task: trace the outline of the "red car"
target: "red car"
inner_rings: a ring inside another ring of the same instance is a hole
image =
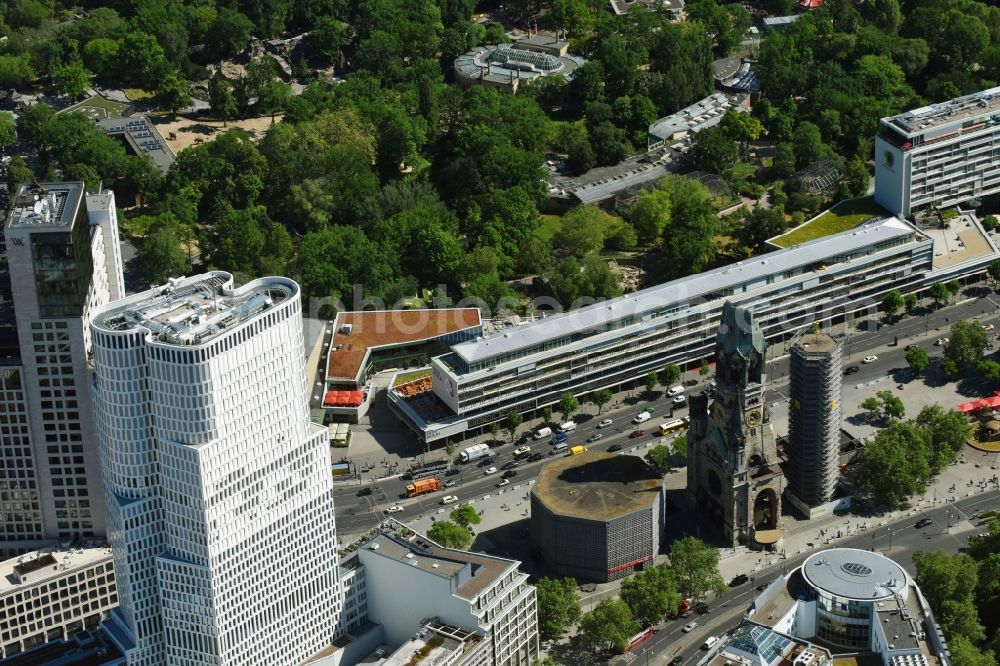
[[[645,435],[645,431],[641,430],[635,430],[629,434],[629,438],[636,438],[641,437]]]

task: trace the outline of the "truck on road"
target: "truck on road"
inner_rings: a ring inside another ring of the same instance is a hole
[[[480,443],[466,448],[460,454],[460,458],[461,462],[466,463],[482,458],[488,455],[490,451],[488,445],[484,443]]]
[[[428,478],[415,481],[406,486],[406,496],[410,498],[430,492],[440,490],[441,486],[441,481],[437,478]]]

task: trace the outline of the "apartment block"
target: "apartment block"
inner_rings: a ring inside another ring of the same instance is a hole
[[[908,217],[915,211],[930,207],[942,208],[971,201],[1000,191],[1000,87],[998,87],[881,119],[875,142],[875,200],[890,212],[901,217]]]
[[[11,554],[75,539],[105,539],[105,517],[96,432],[90,392],[91,356],[90,320],[97,309],[125,295],[114,194],[108,191],[86,194],[83,182],[27,184],[17,191],[3,230],[4,252],[7,262],[0,274],[6,312],[2,336],[5,357],[0,361],[0,495],[0,552]]]
[[[538,653],[538,635],[535,590],[527,581],[528,577],[518,569],[519,562],[484,554],[444,548],[425,538],[412,534],[405,538],[382,531],[357,549],[357,557],[367,573],[366,602],[369,621],[382,625],[384,643],[388,646],[402,646],[402,654],[413,654],[407,645],[411,640],[430,638],[428,623],[438,627],[440,633],[456,642],[445,662],[471,666],[529,666]]]

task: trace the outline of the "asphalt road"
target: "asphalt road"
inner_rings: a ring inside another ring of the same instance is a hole
[[[755,575],[755,580],[728,590],[725,594],[711,602],[709,614],[699,616],[695,614],[668,623],[629,655],[614,658],[611,663],[620,664],[631,662],[637,665],[663,666],[679,655],[684,666],[694,666],[705,654],[700,647],[708,636],[721,636],[735,628],[759,592],[755,588],[800,565],[811,553],[793,556]],[[955,552],[967,545],[969,535],[979,533],[961,522],[982,511],[1000,508],[1000,491],[991,491],[939,506],[914,516],[905,517],[887,525],[867,530],[859,535],[839,541],[836,547],[867,549],[874,548],[901,564],[912,575],[916,575],[912,557],[915,552],[923,550],[941,550]],[[925,516],[934,522],[925,528],[917,529],[914,524]],[[694,620],[699,624],[691,633],[682,633],[683,625]]]
[[[845,378],[845,387],[851,387],[888,375],[901,382],[912,378],[904,359],[906,344],[917,343],[931,354],[932,359],[943,355],[942,347],[934,345],[935,339],[945,334],[952,323],[961,319],[979,318],[986,321],[998,321],[1000,302],[991,294],[987,297],[947,307],[918,316],[903,317],[898,323],[874,326],[861,321],[845,342],[845,367],[857,364],[859,371]],[[459,467],[461,474],[448,478],[457,482],[455,487],[411,499],[404,499],[407,481],[398,477],[337,482],[334,493],[338,530],[345,534],[360,534],[378,523],[390,506],[403,506],[403,511],[394,515],[405,523],[410,517],[436,510],[443,495],[453,494],[463,501],[481,496],[491,491],[500,478],[502,465],[512,460],[513,445],[505,443],[494,448],[493,456],[498,473],[486,476],[475,461]],[[658,426],[672,414],[670,400],[661,389],[653,401],[644,399],[643,389],[615,395],[615,402],[598,417],[580,414],[573,418],[579,425],[566,442],[571,445],[583,444],[590,450],[606,451],[612,444],[627,449],[659,438]],[[768,402],[777,402],[786,400],[789,361],[783,343],[775,343],[768,348]],[[547,455],[541,462],[519,464],[514,482],[522,483],[537,476],[541,466],[549,459]],[[640,411],[650,406],[654,407],[653,418],[640,425],[631,425],[631,419]],[[550,453],[548,439],[537,441],[528,439],[533,452]],[[688,394],[698,393],[708,381],[700,378],[698,385],[685,388]],[[865,365],[861,360],[872,350],[877,351],[878,359]],[[596,423],[605,418],[612,418],[613,426],[598,430]],[[605,435],[599,442],[587,443],[586,439],[597,431]],[[688,414],[686,405],[672,410],[675,418]],[[630,439],[627,435],[637,429],[645,430],[642,438]],[[359,489],[372,486],[372,495],[358,496]],[[885,345],[892,345],[898,337],[898,345],[885,349]]]

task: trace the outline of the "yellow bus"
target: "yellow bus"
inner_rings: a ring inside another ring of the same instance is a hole
[[[662,437],[672,433],[680,431],[687,427],[687,423],[682,419],[674,419],[660,425],[660,433]]]

